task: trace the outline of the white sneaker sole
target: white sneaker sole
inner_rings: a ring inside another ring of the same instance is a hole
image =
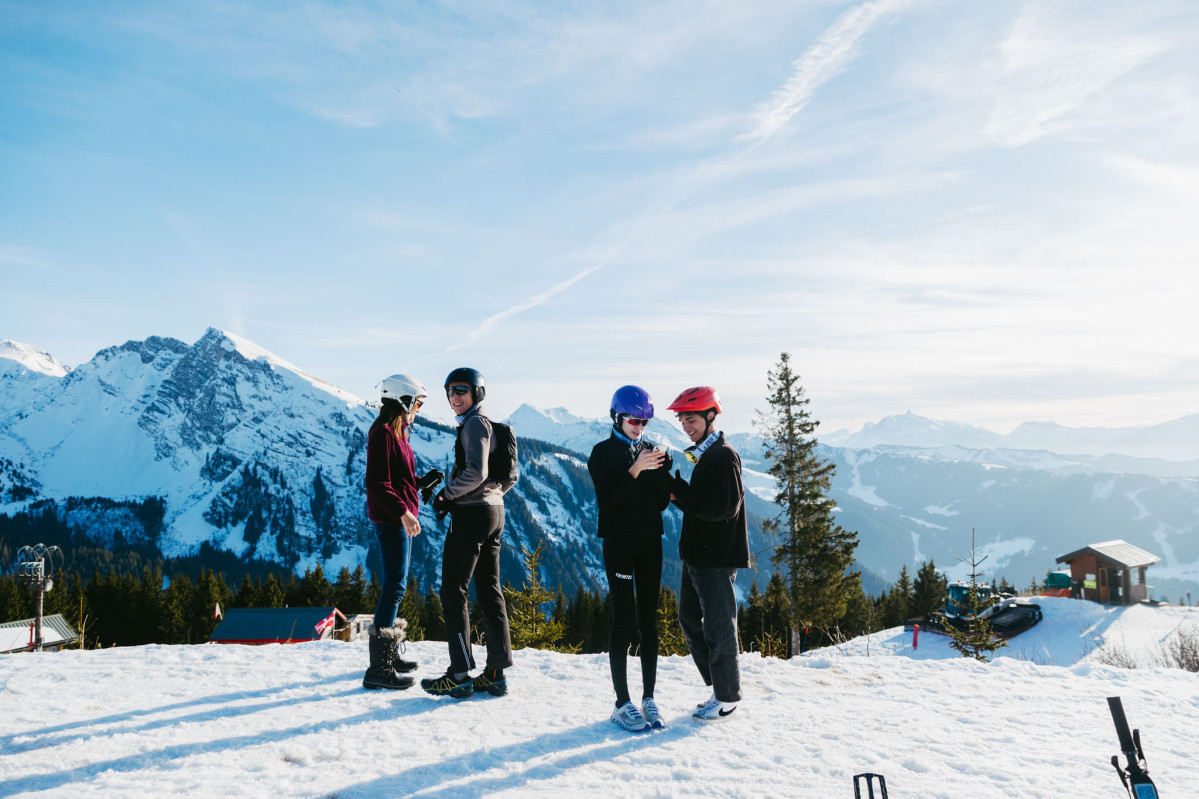
[[[692,718],[695,722],[704,724],[722,722],[729,720],[734,714],[737,708],[735,707],[726,713],[722,710],[718,711],[717,715],[692,714]]]
[[[651,727],[647,722],[643,727],[637,728],[633,728],[628,726],[614,718],[610,718],[609,720],[625,731],[635,733],[650,731]]]

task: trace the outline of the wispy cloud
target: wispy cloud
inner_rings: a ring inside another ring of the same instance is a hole
[[[487,318],[460,342],[452,346],[449,352],[475,343],[504,321],[545,303],[606,266],[643,232],[648,229],[701,187],[712,182],[769,140],[797,114],[823,84],[848,66],[854,55],[857,42],[880,18],[910,5],[912,0],[879,0],[858,6],[842,14],[797,61],[795,74],[758,113],[756,131],[748,137],[748,143],[726,158],[697,163],[684,176],[677,191],[655,207],[649,208],[623,225],[627,232],[620,241],[576,274],[525,300]]]
[[[880,0],[862,4],[842,14],[796,62],[794,74],[758,111],[756,128],[748,137],[756,143],[764,142],[773,136],[807,105],[821,86],[846,69],[855,57],[858,43],[869,30],[884,16],[898,12],[911,5],[911,0]]]
[[[1000,46],[999,90],[987,124],[987,133],[997,144],[1012,147],[1025,145],[1042,137],[1080,126],[1092,127],[1113,122],[1108,114],[1093,114],[1099,95],[1116,81],[1169,48],[1166,42],[1156,37],[1129,32],[1128,26],[1137,22],[1136,16],[1115,15],[1065,26],[1037,6],[1032,6],[1016,22],[1010,34]]]
[[[28,250],[0,246],[0,265],[16,267],[23,269],[45,269],[47,265],[41,257]]]

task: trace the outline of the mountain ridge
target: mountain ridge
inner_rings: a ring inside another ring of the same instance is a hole
[[[0,420],[0,515],[40,509],[102,541],[151,540],[167,556],[185,555],[205,543],[244,558],[264,558],[298,571],[320,563],[327,572],[371,562],[374,533],[362,513],[365,433],[376,413],[366,402],[302,371],[254,344],[211,327],[194,345],[158,336],[101,350],[92,360],[56,377],[26,370],[0,375],[9,409]],[[1179,592],[1199,579],[1199,482],[1186,464],[1110,456],[1065,456],[1047,451],[961,446],[918,447],[884,444],[860,449],[821,441],[818,452],[837,466],[829,494],[838,502],[837,523],[859,532],[858,564],[887,581],[929,557],[951,573],[976,527],[992,575],[1025,582],[1055,567],[1054,557],[1100,539],[1122,538],[1164,556],[1155,572],[1163,591]],[[593,445],[610,434],[611,422],[525,405],[510,415],[522,447],[522,478],[506,504],[511,547],[505,547],[505,575],[520,575],[520,547],[547,543],[545,582],[571,590],[604,585],[586,457]],[[738,588],[769,579],[771,541],[762,534],[762,521],[778,514],[761,435],[731,432],[728,439],[741,451],[757,571],[745,570]],[[419,471],[449,467],[454,425],[418,417],[412,438]],[[414,558],[413,572],[426,587],[437,582],[444,525],[421,508],[425,537]],[[646,435],[675,452],[675,466],[687,473],[690,465],[677,452],[690,444],[668,416],[651,421]],[[666,515],[668,553],[677,545],[679,515],[673,508]],[[161,500],[161,518],[144,521],[140,507],[150,498]],[[677,583],[678,561],[667,558],[667,584]],[[900,422],[923,426],[922,418],[909,413]],[[866,580],[875,594],[887,583]]]

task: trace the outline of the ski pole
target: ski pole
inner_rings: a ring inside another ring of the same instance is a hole
[[[1156,788],[1144,767],[1146,761],[1140,741],[1139,730],[1130,731],[1120,697],[1108,697],[1108,703],[1122,751],[1128,763],[1126,770],[1121,768],[1118,756],[1113,756],[1111,761],[1131,799],[1158,799]]]

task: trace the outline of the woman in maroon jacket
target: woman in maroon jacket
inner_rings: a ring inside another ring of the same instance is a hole
[[[364,688],[406,689],[414,684],[413,678],[396,673],[416,670],[417,663],[400,658],[398,648],[404,638],[407,621],[396,617],[405,592],[411,556],[411,539],[420,533],[418,496],[425,479],[439,483],[442,475],[434,470],[421,479],[416,476],[414,455],[409,442],[409,430],[426,394],[423,383],[407,375],[397,374],[382,381],[379,415],[368,432],[366,476],[367,510],[376,532],[383,569],[381,593],[369,635],[370,665],[364,676]]]

